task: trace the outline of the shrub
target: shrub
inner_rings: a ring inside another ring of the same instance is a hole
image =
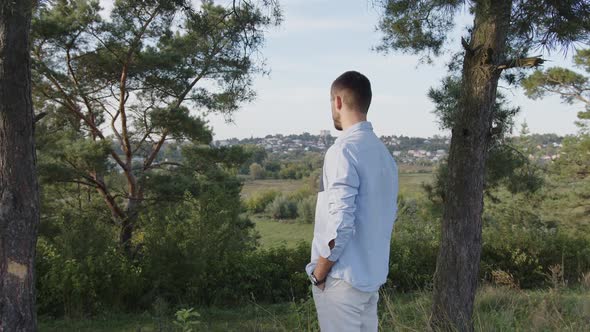
[[[242,293],[236,292],[241,277],[232,274],[235,265],[239,264],[249,252],[255,249],[255,240],[252,222],[240,216],[239,190],[230,190],[227,186],[214,183],[204,183],[199,196],[193,197],[188,194],[183,202],[167,211],[154,211],[149,215],[145,216],[146,222],[144,242],[144,275],[150,282],[150,298],[161,297],[172,303],[209,304],[234,301],[242,297]]]
[[[62,215],[52,220],[54,236],[43,234],[39,237],[37,244],[36,266],[37,276],[36,280],[38,311],[41,314],[76,317],[91,313],[96,313],[107,308],[117,310],[131,310],[142,292],[143,283],[141,277],[141,270],[119,251],[115,244],[115,236],[100,217],[88,212],[84,215],[71,213],[73,211],[64,211]]]
[[[287,197],[291,200],[297,201],[297,202],[302,200],[310,196],[312,196],[317,197],[315,192],[309,187],[305,186],[293,192],[288,194]]]
[[[260,213],[264,212],[267,207],[279,194],[277,191],[272,190],[270,191],[264,191],[255,195],[250,198],[246,200],[244,204],[247,210],[252,213]]]
[[[265,177],[265,172],[261,165],[257,163],[252,163],[249,168],[249,173],[252,179],[256,180],[257,179],[264,179]]]
[[[316,197],[310,196],[301,200],[300,200],[297,206],[297,211],[300,221],[306,223],[313,223],[315,218]]]
[[[295,200],[287,198],[283,195],[278,195],[274,200],[267,208],[267,212],[273,217],[271,218],[280,219],[293,219],[297,217],[297,204]]]
[[[309,243],[301,242],[294,248],[288,248],[284,246],[254,251],[234,266],[233,276],[228,276],[228,280],[241,280],[232,285],[234,293],[243,295],[244,299],[253,300],[258,303],[277,303],[309,298],[310,292],[310,283],[304,268],[309,261],[310,247]]]
[[[426,288],[430,287],[435,269],[439,246],[439,237],[436,220],[421,219],[417,215],[408,213],[400,213],[395,224],[391,242],[390,253],[390,269],[388,278],[389,280],[388,286],[401,291],[407,291]]]

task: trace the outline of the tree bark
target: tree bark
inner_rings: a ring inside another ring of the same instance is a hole
[[[0,7],[0,331],[36,331],[34,275],[35,250],[39,217],[39,200],[34,139],[34,118],[31,95],[31,69],[29,35],[33,2],[29,0],[0,0]]]
[[[473,331],[472,314],[478,280],[481,246],[484,177],[490,133],[493,107],[496,97],[497,86],[501,71],[498,66],[502,61],[510,19],[512,0],[483,0],[475,2],[475,13],[474,24],[469,45],[463,45],[466,49],[463,66],[461,95],[453,129],[448,161],[449,173],[448,185],[444,205],[441,236],[441,241],[434,279],[434,294],[431,324],[435,330],[448,330]]]

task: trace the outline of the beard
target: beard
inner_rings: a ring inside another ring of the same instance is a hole
[[[342,126],[341,122],[340,117],[333,113],[333,121],[335,129],[339,131],[342,131]]]

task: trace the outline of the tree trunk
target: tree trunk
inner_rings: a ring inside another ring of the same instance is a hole
[[[121,227],[119,235],[119,243],[122,248],[127,256],[128,257],[133,257],[135,250],[132,242],[133,234],[137,220],[138,212],[139,214],[140,204],[141,200],[137,198],[137,194],[132,194],[133,196],[128,198],[126,207],[125,212],[126,212],[125,217],[121,222]]]
[[[496,65],[501,62],[505,48],[511,10],[511,0],[484,0],[475,2],[475,17],[469,45],[466,49],[463,66],[461,95],[453,129],[448,161],[449,173],[448,185],[444,205],[441,240],[434,281],[433,314],[431,320],[432,327],[436,330],[448,330],[473,331],[472,314],[478,279],[481,248],[483,197],[485,166],[490,136],[492,113],[500,72]]]
[[[39,203],[38,184],[36,176],[36,161],[33,132],[34,118],[31,95],[31,64],[29,50],[29,35],[31,20],[32,0],[0,0],[0,7],[0,331],[36,331],[34,275],[34,263],[37,232],[39,217]]]

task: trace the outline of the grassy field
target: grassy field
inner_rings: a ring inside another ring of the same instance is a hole
[[[407,197],[415,197],[419,195],[423,195],[424,190],[422,188],[422,184],[427,183],[431,183],[433,179],[433,173],[399,173],[399,193]]]
[[[311,242],[313,235],[313,225],[300,223],[295,220],[280,221],[275,220],[264,214],[252,215],[251,218],[256,224],[256,228],[260,235],[261,248],[267,248],[284,244],[290,247],[295,246],[298,242],[303,241]],[[264,191],[273,190],[287,194],[294,192],[307,186],[305,180],[257,180],[255,181],[247,181],[244,186],[242,193],[245,198],[249,197],[259,192]],[[415,197],[422,194],[423,190],[421,184],[432,180],[432,173],[400,173],[399,181],[400,189],[400,193],[407,197]]]
[[[305,187],[306,183],[305,180],[280,180],[271,179],[267,180],[250,180],[245,182],[242,191],[242,197],[247,198],[258,192],[274,190],[275,191],[286,193],[293,192]]]
[[[247,198],[259,192],[273,190],[284,193],[288,193],[296,191],[303,188],[307,185],[306,180],[279,180],[271,179],[269,180],[250,180],[245,182],[242,191],[242,197]],[[407,196],[412,196],[419,195],[423,192],[421,184],[431,182],[433,177],[433,173],[399,173],[399,183],[400,193]]]
[[[574,289],[526,291],[485,286],[479,290],[476,300],[474,318],[475,331],[590,331],[590,289]],[[312,300],[272,305],[263,305],[252,303],[234,308],[197,308],[200,315],[199,322],[192,331],[318,331],[315,309]],[[67,331],[127,331],[131,332],[168,331],[179,331],[172,322],[175,313],[156,315],[146,312],[141,314],[131,315],[105,315],[90,319],[66,320],[52,320],[41,317],[39,330],[48,332]],[[430,292],[420,292],[405,294],[382,292],[379,311],[380,317],[380,331],[427,331],[431,299]]]
[[[252,216],[251,219],[256,223],[256,229],[260,235],[260,240],[261,248],[275,247],[283,244],[289,247],[294,247],[298,242],[302,241],[311,242],[313,235],[313,225],[311,224],[300,223],[296,221],[281,221],[273,220],[268,217],[262,216]]]

